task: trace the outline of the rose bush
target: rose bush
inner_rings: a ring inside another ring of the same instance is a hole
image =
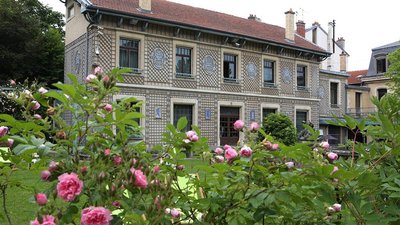
[[[288,146],[266,133],[254,122],[247,127],[243,121],[236,121],[234,127],[244,135],[235,147],[227,145],[210,150],[204,137],[196,126],[186,133],[187,119],[181,118],[175,127],[171,124],[167,125],[161,144],[149,150],[142,141],[132,141],[128,138],[140,130],[134,119],[143,117],[133,109],[139,105],[134,98],[125,98],[118,102],[111,102],[112,96],[119,91],[115,86],[127,70],[114,70],[107,74],[97,67],[96,73],[88,76],[81,85],[73,75],[69,75],[72,84],[55,84],[59,91],[22,91],[9,96],[22,105],[25,120],[18,120],[8,115],[0,115],[0,141],[7,144],[11,138],[14,143],[2,154],[3,159],[10,160],[12,169],[24,169],[34,159],[40,159],[33,167],[42,168],[40,179],[52,185],[48,190],[35,190],[33,195],[39,207],[38,213],[31,218],[33,225],[48,224],[171,224],[175,223],[212,224],[341,224],[397,224],[399,216],[397,212],[400,181],[398,173],[398,136],[400,132],[399,115],[400,99],[386,97],[376,104],[381,111],[371,119],[376,125],[367,127],[365,120],[359,121],[346,117],[346,122],[339,120],[335,124],[366,134],[380,141],[352,145],[352,157],[344,158],[330,151],[329,144],[314,141],[318,136],[318,131],[310,130],[310,141]],[[192,152],[195,157],[205,163],[190,171],[184,165],[186,152]],[[6,188],[7,178],[12,176],[12,170],[7,166],[0,170]],[[39,103],[39,112],[33,110]],[[357,161],[355,157],[356,150],[359,154]]]

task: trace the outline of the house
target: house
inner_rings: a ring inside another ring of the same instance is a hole
[[[318,92],[319,98],[321,99],[319,108],[320,114],[319,124],[320,132],[325,136],[330,137],[329,143],[335,145],[345,143],[347,139],[347,129],[337,126],[331,125],[327,122],[334,119],[333,115],[341,119],[346,112],[346,91],[347,79],[349,75],[347,72],[347,63],[349,55],[345,49],[345,39],[341,37],[334,41],[334,36],[335,22],[328,22],[328,31],[325,31],[318,22],[313,23],[311,27],[305,29],[303,37],[332,54],[327,59],[321,62],[319,73],[320,73],[320,78]],[[297,24],[297,31],[302,30],[305,26],[304,22],[300,21]]]
[[[299,129],[304,121],[310,121],[318,128],[319,124],[320,92],[319,68],[321,62],[331,54],[302,37],[294,31],[294,13],[291,9],[285,13],[286,24],[284,28],[261,22],[256,16],[252,15],[247,19],[221,13],[162,0],[74,0],[67,0],[66,32],[65,43],[65,72],[78,74],[82,82],[94,63],[101,65],[106,71],[116,67],[132,67],[132,72],[124,75],[125,81],[117,84],[122,92],[117,96],[113,96],[115,100],[128,96],[133,96],[144,103],[140,110],[146,116],[138,122],[144,127],[144,141],[149,147],[162,143],[161,139],[167,123],[175,124],[180,116],[186,116],[190,125],[198,125],[202,131],[202,135],[208,138],[211,147],[227,144],[236,144],[239,139],[239,133],[233,129],[233,122],[240,118],[247,124],[253,121],[261,122],[264,116],[272,112],[281,112],[291,117]]]

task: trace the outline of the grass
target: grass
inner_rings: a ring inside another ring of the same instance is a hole
[[[7,199],[6,205],[10,215],[11,221],[13,225],[18,225],[29,224],[30,220],[34,220],[38,207],[34,200],[34,192],[35,188],[38,192],[42,192],[50,188],[51,183],[47,183],[40,180],[40,169],[31,169],[29,170],[21,170],[15,171],[12,176],[13,180],[21,182],[22,185],[19,187],[13,186],[15,187],[8,188],[6,195]],[[198,173],[202,180],[202,171],[197,170],[195,166],[202,165],[206,165],[206,163],[200,160],[194,159],[188,159],[182,162],[182,164],[185,165],[185,169],[190,173]],[[5,216],[4,211],[3,205],[0,203],[0,225],[7,225],[8,223]],[[0,192],[0,199],[2,204],[2,197]]]

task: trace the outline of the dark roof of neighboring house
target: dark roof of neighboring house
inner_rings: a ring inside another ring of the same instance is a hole
[[[281,27],[252,20],[242,18],[222,13],[163,0],[152,0],[152,9],[151,13],[145,12],[139,10],[138,0],[91,0],[88,9],[98,9],[126,15],[130,15],[180,25],[201,29],[220,32],[228,34],[237,35],[287,46],[307,50],[324,55],[330,55],[325,50],[308,41],[296,34],[294,42],[288,41],[285,37],[285,29]],[[285,17],[284,12],[281,17]]]
[[[348,84],[359,84],[361,83],[361,79],[359,79],[363,76],[366,76],[368,71],[369,70],[358,70],[356,71],[352,71],[346,72],[351,75],[350,76],[348,79]]]
[[[383,49],[395,47],[400,47],[400,41],[398,41],[388,44],[378,47],[372,49],[372,51]]]

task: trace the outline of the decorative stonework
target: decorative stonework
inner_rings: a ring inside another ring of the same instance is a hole
[[[247,73],[248,74],[250,79],[254,79],[256,77],[257,73],[257,69],[256,65],[253,62],[249,62],[246,67]]]
[[[318,96],[321,100],[322,99],[325,97],[325,90],[323,86],[320,86],[318,89]]]
[[[153,51],[152,55],[152,59],[153,65],[155,69],[161,70],[163,69],[166,62],[166,57],[167,59],[165,52],[160,48],[155,48]]]
[[[203,69],[207,75],[212,75],[214,73],[215,69],[215,62],[214,58],[210,55],[206,55],[205,57],[204,55],[203,63],[202,65]]]
[[[291,73],[288,67],[284,67],[282,71],[282,76],[283,82],[287,84],[291,83],[292,79]]]
[[[78,49],[73,57],[73,60],[70,61],[74,62],[74,67],[73,71],[75,74],[79,74],[79,73],[81,66],[81,55],[79,50]]]

